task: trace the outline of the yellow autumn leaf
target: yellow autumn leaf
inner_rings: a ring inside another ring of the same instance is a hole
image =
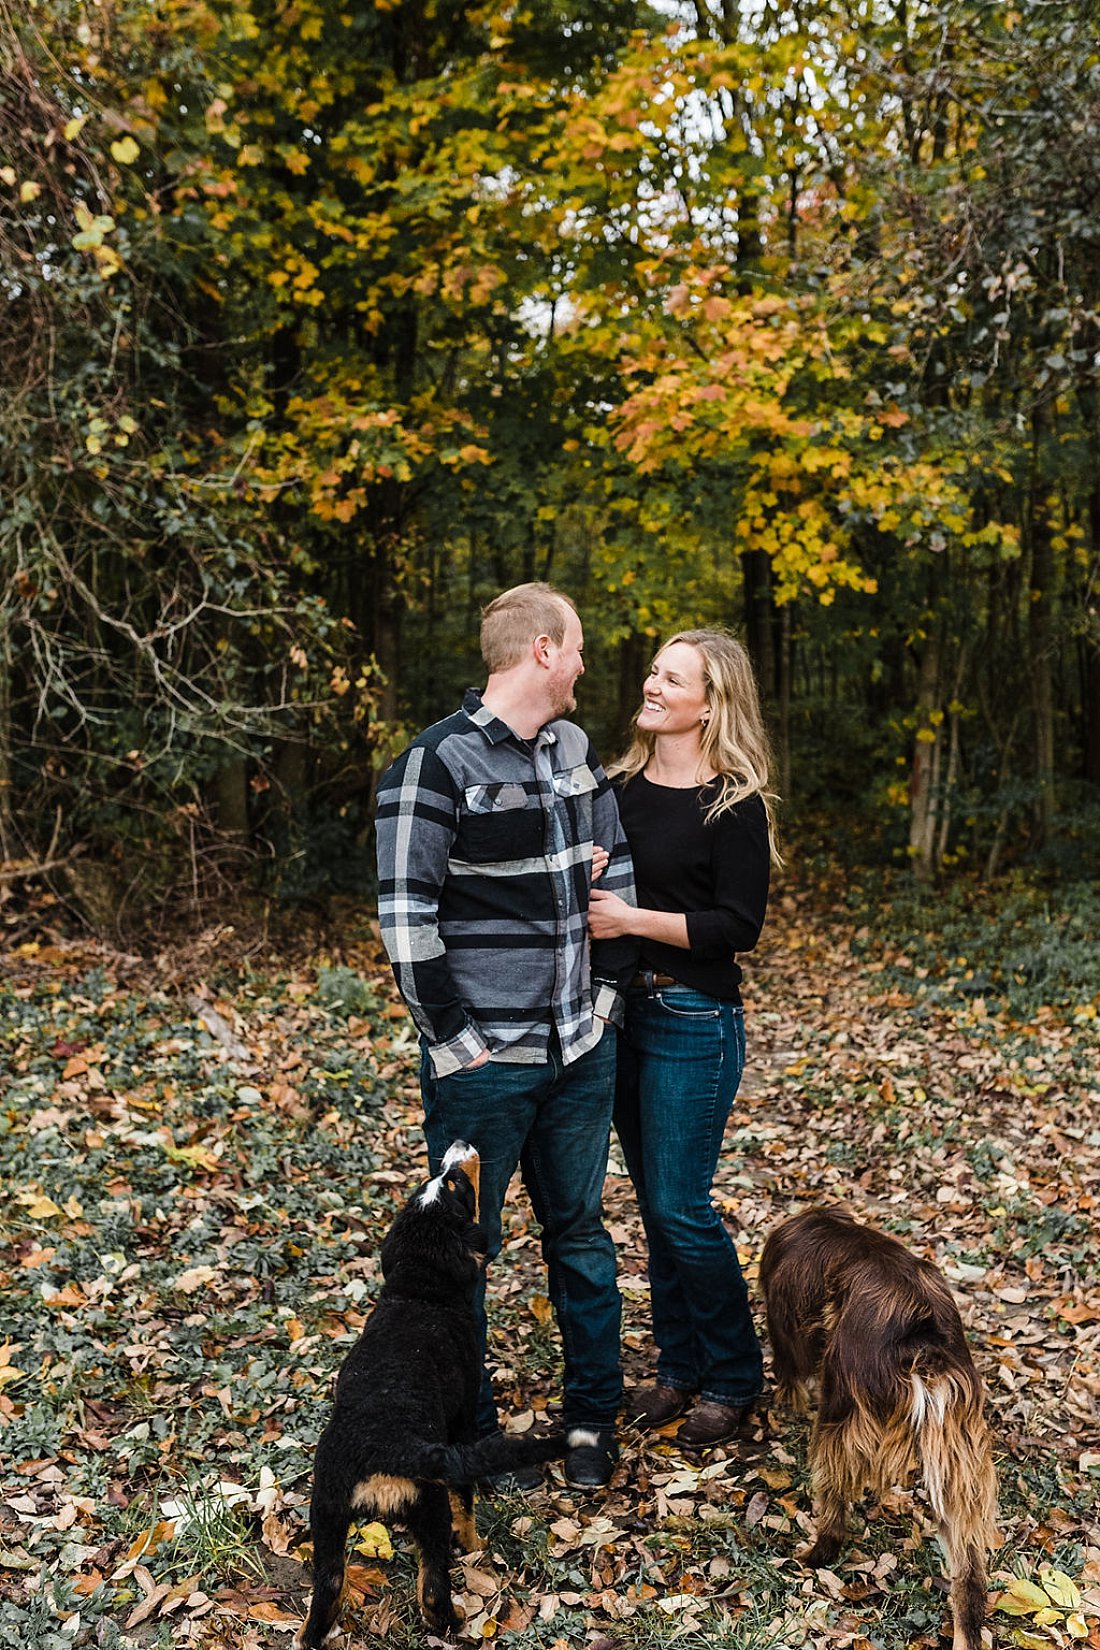
[[[14,168],[9,165],[0,167],[0,181],[11,187],[15,185],[17,176]]]
[[[170,1161],[191,1167],[201,1168],[213,1172],[218,1171],[222,1166],[219,1160],[211,1150],[201,1145],[178,1147],[173,1144],[165,1144],[164,1151]]]
[[[1087,1623],[1082,1615],[1075,1611],[1066,1618],[1064,1625],[1067,1632],[1073,1639],[1083,1639],[1089,1636],[1089,1629]]]
[[[174,1521],[160,1520],[140,1533],[132,1542],[126,1554],[126,1562],[152,1556],[161,1544],[174,1539],[176,1527]]]
[[[546,1325],[552,1321],[553,1309],[549,1298],[544,1295],[536,1293],[529,1296],[528,1307],[533,1317],[541,1324]]]
[[[1068,1610],[1078,1610],[1081,1604],[1081,1594],[1075,1583],[1066,1573],[1045,1565],[1039,1569],[1039,1582],[1052,1602]]]
[[[63,131],[64,140],[71,143],[81,132],[88,118],[87,114],[73,117],[64,124]]]
[[[62,1215],[62,1209],[43,1193],[33,1198],[27,1207],[27,1213],[31,1219],[38,1220],[53,1218]]]
[[[12,1343],[6,1340],[0,1348],[0,1388],[24,1378],[26,1372],[11,1363]]]
[[[132,136],[128,135],[112,142],[110,146],[111,155],[120,165],[132,165],[137,159],[140,153],[140,148]]]
[[[35,181],[27,180],[20,185],[19,198],[22,203],[31,203],[42,193],[42,186]]]
[[[103,246],[95,249],[96,271],[103,280],[108,280],[122,268],[122,261],[118,254],[113,248]]]
[[[995,1609],[1010,1615],[1031,1615],[1049,1606],[1051,1601],[1046,1592],[1040,1587],[1025,1578],[1015,1578],[996,1602]]]
[[[359,1533],[359,1538],[354,1545],[354,1550],[364,1556],[388,1560],[393,1558],[393,1549],[390,1534],[384,1525],[378,1522],[374,1522],[363,1527]]]

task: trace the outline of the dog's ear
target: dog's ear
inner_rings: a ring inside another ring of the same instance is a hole
[[[443,1175],[443,1197],[462,1219],[472,1224],[477,1223],[477,1187],[465,1171],[464,1167],[456,1166]]]

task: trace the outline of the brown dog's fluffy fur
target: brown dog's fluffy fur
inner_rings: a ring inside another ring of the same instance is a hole
[[[985,1551],[996,1542],[996,1484],[981,1386],[949,1288],[938,1270],[889,1236],[860,1224],[844,1211],[833,1208],[806,1211],[787,1220],[770,1235],[762,1255],[761,1275],[779,1399],[805,1408],[808,1385],[816,1377],[820,1384],[820,1403],[809,1446],[817,1536],[804,1561],[815,1568],[831,1563],[844,1543],[847,1506],[868,1489],[880,1494],[906,1477],[918,1458],[948,1555],[954,1623],[953,1650],[978,1650],[986,1609]]]

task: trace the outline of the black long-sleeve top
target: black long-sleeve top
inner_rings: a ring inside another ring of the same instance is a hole
[[[707,825],[704,816],[718,789],[717,780],[695,789],[658,786],[639,773],[628,780],[614,780],[622,823],[633,859],[638,908],[686,914],[689,944],[687,949],[642,939],[640,967],[672,976],[683,984],[720,1000],[740,1002],[741,971],[734,954],[753,950],[763,925],[768,898],[770,861],[766,810],[759,795],[750,796]]]

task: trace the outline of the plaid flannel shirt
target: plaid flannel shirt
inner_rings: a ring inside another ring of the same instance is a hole
[[[397,984],[427,1045],[437,1077],[460,1071],[488,1047],[494,1061],[531,1064],[546,1061],[551,1028],[556,1029],[566,1064],[597,1045],[604,1020],[622,1021],[624,987],[636,967],[639,943],[632,937],[589,944],[587,916],[593,842],[606,847],[612,857],[599,885],[635,904],[632,866],[611,788],[584,731],[564,719],[551,722],[526,742],[482,705],[479,693],[470,690],[460,711],[425,731],[382,775],[376,815],[380,928]]]

